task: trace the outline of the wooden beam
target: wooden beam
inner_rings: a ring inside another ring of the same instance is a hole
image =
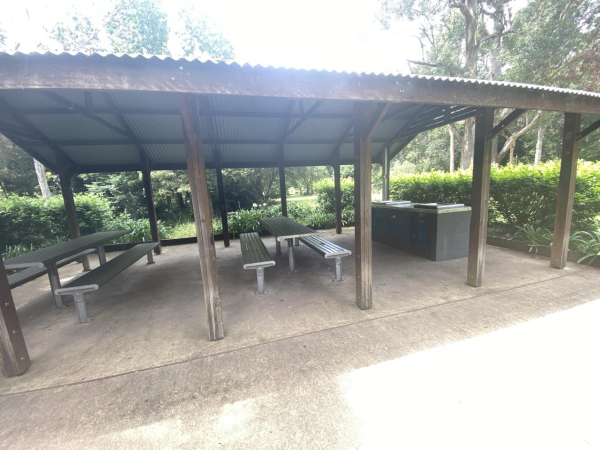
[[[380,103],[377,109],[374,113],[372,117],[371,122],[368,126],[368,133],[366,137],[367,139],[371,139],[374,131],[388,111],[391,106],[391,103]]]
[[[1,254],[0,255],[0,366],[3,376],[10,377],[20,375],[24,373],[30,367],[31,363],[18,317]]]
[[[81,233],[77,215],[76,207],[71,186],[71,173],[64,169],[65,165],[59,162],[59,182],[63,198],[70,240],[76,239],[81,237]],[[91,270],[88,256],[84,256],[79,260],[82,264],[85,272]]]
[[[372,162],[370,132],[369,127],[371,119],[371,104],[355,102],[354,107],[354,160],[355,200],[355,256],[356,278],[356,304],[361,309],[370,309],[372,305],[372,240],[371,225],[372,221],[371,212],[371,166]]]
[[[506,117],[497,124],[489,133],[487,138],[490,140],[494,138],[499,134],[509,125],[516,120],[527,111],[524,109],[515,109]]]
[[[429,124],[415,129],[407,130],[401,135],[401,139],[404,139],[414,137],[423,132],[438,128],[445,125],[466,119],[475,116],[477,109],[473,109],[454,115],[447,119],[440,119]]]
[[[385,201],[389,200],[390,191],[389,193],[390,185],[390,154],[389,147],[385,147],[383,151],[382,164],[381,163],[382,169],[382,176],[383,180],[382,193],[382,200]]]
[[[398,155],[401,151],[409,145],[416,136],[416,134],[414,137],[408,138],[402,142],[401,143],[392,153],[391,151],[390,160],[391,161],[392,161],[394,157]]]
[[[218,277],[217,261],[210,209],[210,199],[206,175],[205,161],[201,137],[197,104],[195,96],[189,95],[179,95],[178,99],[181,111],[182,119],[186,133],[186,155],[197,235],[205,305],[208,323],[210,341],[224,338],[224,331],[221,304],[221,298]]]
[[[413,122],[417,120],[419,116],[425,109],[428,105],[421,105],[414,113],[413,117],[406,122],[400,129],[392,139],[385,143],[385,147],[393,148],[391,147],[401,138],[403,133],[410,127]]]
[[[133,61],[125,58],[91,58],[81,55],[47,54],[0,54],[0,89],[58,89],[101,90],[240,95],[270,97],[403,103],[456,104],[459,98],[461,104],[478,107],[513,108],[536,110],[551,110],[595,114],[600,110],[600,98],[580,93],[507,86],[501,83],[492,84],[459,82],[448,80],[425,79],[407,76],[386,76],[300,70],[231,64],[203,63],[199,61],[165,60],[139,58]]]
[[[55,153],[57,160],[62,159],[69,168],[76,168],[77,165],[64,150],[33,125],[25,118],[17,113],[15,108],[3,99],[0,96],[0,106],[4,108],[11,116],[29,135],[37,136],[37,140],[43,143]]]
[[[213,147],[213,158],[215,166],[219,204],[222,224],[224,244],[225,247],[229,247],[230,243],[229,240],[225,194],[221,162],[221,149],[219,144],[215,144]],[[206,117],[206,122],[208,130],[208,139],[214,139],[218,138],[215,126],[209,99],[205,96],[199,98],[200,109],[201,109]]]
[[[282,215],[287,218],[287,191],[285,175],[285,139],[291,132],[290,128],[292,117],[292,113],[296,104],[295,100],[290,100],[288,106],[280,141],[278,145],[277,152],[279,177],[280,191],[280,200]],[[303,103],[298,103],[301,105],[303,112]]]
[[[600,128],[600,120],[597,120],[597,121],[593,123],[577,134],[577,141],[578,141],[584,138],[596,130]]]
[[[341,174],[339,160],[338,160],[333,164],[334,172],[334,200],[335,206],[336,228],[336,234],[342,234],[342,220],[341,187]]]
[[[467,282],[470,286],[481,287],[484,272],[488,217],[490,180],[492,157],[492,150],[491,141],[487,137],[493,126],[494,112],[493,108],[479,108],[475,117],[475,135],[471,197],[471,203],[472,213],[470,225]]]
[[[553,237],[553,242],[551,248],[550,266],[554,268],[561,269],[566,266],[574,200],[574,196],[576,183],[577,163],[579,152],[579,147],[577,137],[580,131],[581,121],[581,114],[566,113],[564,119],[563,137],[562,146],[561,163],[558,188],[557,204]]]
[[[287,132],[285,132],[282,140],[285,140],[287,137],[292,135],[294,131],[296,131],[306,120],[310,118],[315,111],[323,102],[319,100],[314,103],[302,116]]]
[[[153,242],[158,242],[159,244],[154,250],[155,254],[161,254],[161,240],[159,231],[155,205],[154,201],[150,166],[146,158],[144,156],[141,162],[142,166],[142,178],[144,189],[151,234]]]
[[[82,107],[62,96],[54,92],[41,91],[41,94],[54,101],[64,106],[65,108],[70,109],[86,117],[107,129],[109,129],[127,137],[131,137],[128,132],[94,114],[89,112],[86,108]]]
[[[335,146],[332,152],[329,157],[329,159],[339,159],[339,152],[341,147],[348,137],[354,125],[354,119],[350,120],[350,121],[337,142],[336,141]]]

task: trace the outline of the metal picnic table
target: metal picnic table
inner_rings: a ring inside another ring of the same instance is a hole
[[[288,251],[289,269],[291,273],[295,273],[295,262],[293,250],[293,240],[303,237],[318,235],[316,231],[300,224],[284,216],[278,217],[265,217],[260,219],[261,224],[276,238],[276,243],[277,255],[281,255],[281,241],[288,240]]]
[[[56,308],[64,307],[60,296],[55,295],[55,290],[61,287],[60,280],[56,263],[63,259],[81,252],[89,248],[97,248],[99,260],[100,264],[104,264],[106,260],[104,248],[105,243],[123,235],[130,233],[133,230],[118,230],[114,231],[99,232],[64,242],[49,246],[5,261],[5,265],[6,269],[21,269],[33,267],[46,267],[48,274]]]

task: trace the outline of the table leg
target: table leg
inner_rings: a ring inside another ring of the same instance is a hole
[[[61,296],[56,294],[54,290],[61,288],[60,278],[59,277],[58,270],[55,264],[50,264],[47,268],[50,284],[51,289],[54,300],[55,308],[61,308],[65,306],[62,302]]]
[[[105,250],[103,245],[101,245],[97,247],[98,258],[99,260],[99,264],[102,265],[106,263],[106,259]]]
[[[281,245],[280,241],[276,239],[276,256],[280,256],[282,254],[281,249]]]
[[[88,272],[86,271],[91,271],[91,268],[88,256],[87,255],[83,257],[82,257],[81,261],[83,266],[83,271]]]
[[[295,267],[295,261],[293,251],[293,239],[288,239],[288,251],[289,265],[289,269],[290,273],[294,273],[296,272]]]

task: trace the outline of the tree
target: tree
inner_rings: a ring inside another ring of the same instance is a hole
[[[109,14],[111,18],[106,24],[106,31],[112,46],[112,51],[119,53],[136,53],[158,55],[169,55],[168,46],[169,31],[166,14],[162,12],[156,0],[120,0],[113,12]]]
[[[53,39],[56,40],[65,51],[72,51],[88,53],[101,52],[106,50],[101,44],[99,34],[101,28],[93,27],[91,19],[78,13],[70,17],[68,22],[60,22],[54,25],[49,31]]]
[[[35,195],[37,188],[36,175],[31,157],[7,139],[0,135],[0,187],[4,194],[12,193],[20,195]]]
[[[313,191],[313,187],[315,183],[327,177],[327,171],[325,167],[319,166],[311,166],[309,167],[298,167],[286,169],[286,180],[288,180],[290,185],[302,193],[302,192],[306,195],[312,195]]]
[[[183,23],[183,31],[176,32],[182,43],[182,49],[185,57],[204,58],[208,57],[223,60],[231,60],[235,57],[232,45],[222,34],[208,23],[206,19],[194,19],[196,13],[193,8],[188,10],[182,10],[178,16]]]

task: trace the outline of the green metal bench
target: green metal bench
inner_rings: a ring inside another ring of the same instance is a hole
[[[351,255],[351,251],[334,244],[319,236],[300,237],[300,241],[310,248],[323,256],[327,259],[335,259],[335,272],[334,281],[343,281],[342,272],[342,258]]]
[[[45,274],[47,274],[47,269],[44,267],[31,267],[19,271],[8,276],[8,280],[10,288],[16,288]],[[56,264],[57,268],[63,267],[73,261],[82,257],[87,256],[96,252],[96,249],[88,249],[59,261]]]
[[[84,296],[84,293],[97,290],[103,285],[115,277],[147,254],[148,264],[154,264],[152,251],[159,245],[156,241],[137,245],[114,258],[95,269],[74,280],[62,287],[55,290],[56,294],[62,296],[68,295],[73,296],[77,312],[79,323],[85,323],[91,320],[89,316]]]
[[[257,293],[265,293],[264,278],[264,269],[275,265],[275,262],[266,248],[259,235],[255,231],[250,233],[240,233],[240,245],[244,261],[243,268],[247,270],[250,269],[256,270],[258,287]]]

